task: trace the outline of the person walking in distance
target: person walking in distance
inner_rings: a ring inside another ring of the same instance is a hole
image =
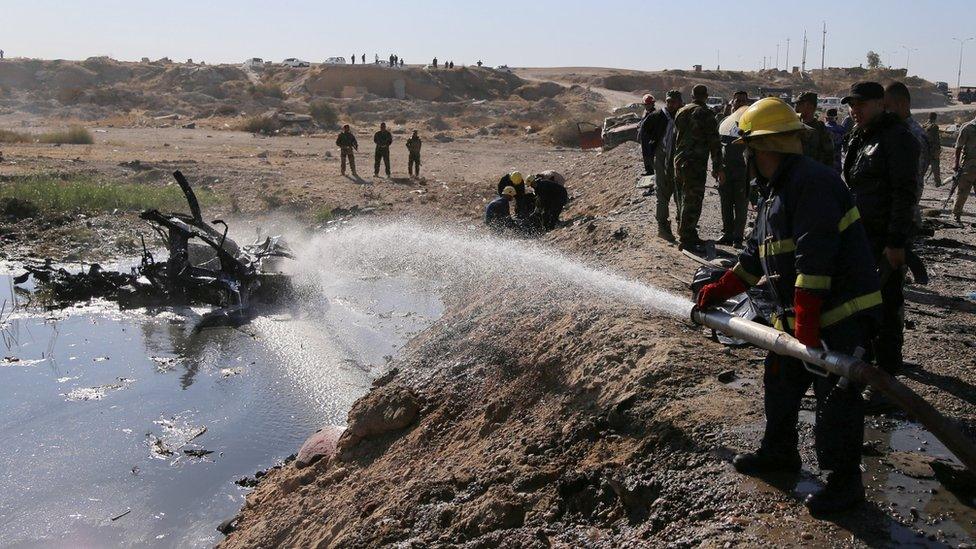
[[[937,122],[938,114],[934,112],[929,114],[929,121],[924,127],[929,149],[928,151],[929,157],[929,171],[931,172],[935,186],[938,187],[942,185],[941,176],[941,136],[939,126]]]
[[[391,174],[390,165],[390,147],[393,141],[392,135],[387,129],[385,122],[380,124],[380,129],[374,135],[374,143],[376,147],[374,157],[374,177],[378,176],[381,159],[383,161],[386,175],[389,178]]]
[[[710,154],[712,161],[712,175],[721,185],[724,181],[722,150],[716,117],[711,108],[707,106],[708,90],[705,85],[696,85],[693,89],[693,102],[681,108],[675,115],[675,146],[674,167],[676,186],[681,188],[682,196],[681,215],[679,221],[679,248],[699,252],[704,242],[699,238],[698,227],[705,191],[708,158]]]
[[[355,151],[358,151],[358,142],[355,136],[350,129],[350,127],[347,123],[342,129],[336,140],[336,145],[340,147],[341,161],[341,175],[345,175],[346,169],[346,164],[348,160],[353,177],[358,177],[355,164]]]
[[[408,172],[411,177],[415,176],[419,177],[420,173],[422,141],[418,134],[418,130],[414,130],[411,137],[406,142],[406,147],[408,150]]]
[[[961,217],[965,203],[976,180],[976,118],[961,128],[956,142],[954,170],[960,173],[957,188],[957,197],[953,209],[953,215],[956,221],[961,223]]]

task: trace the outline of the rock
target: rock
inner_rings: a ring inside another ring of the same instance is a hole
[[[717,377],[718,381],[722,383],[730,383],[737,378],[735,370],[727,370],[720,373]]]
[[[349,425],[338,441],[337,454],[340,460],[346,461],[351,458],[350,453],[361,441],[403,429],[413,423],[419,411],[419,399],[410,389],[397,385],[387,385],[372,390],[354,404],[348,415]]]
[[[969,496],[976,495],[976,474],[964,468],[943,460],[933,460],[929,464],[936,478],[949,490],[957,494],[965,495]]]
[[[184,129],[194,129],[197,127],[196,126],[195,122],[191,122],[180,126]]]
[[[923,456],[913,452],[892,452],[887,456],[886,461],[898,471],[912,478],[927,479],[933,478],[935,475],[932,465],[934,458],[927,456]]]
[[[344,430],[343,426],[327,425],[308,438],[302,446],[297,455],[296,460],[296,467],[300,469],[309,466],[324,457],[331,457],[335,452],[337,444]]]

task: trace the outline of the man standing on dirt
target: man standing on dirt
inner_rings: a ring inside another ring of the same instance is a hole
[[[681,189],[682,196],[681,213],[679,220],[679,248],[700,252],[703,243],[698,234],[698,224],[704,199],[708,158],[710,153],[712,161],[712,175],[721,184],[724,180],[722,153],[716,118],[713,111],[707,106],[708,90],[705,85],[696,85],[693,89],[693,103],[682,107],[675,115],[674,169],[676,186]]]
[[[917,233],[922,227],[922,222],[920,206],[920,201],[924,187],[924,177],[928,170],[928,154],[929,148],[927,136],[923,127],[911,116],[911,97],[910,92],[904,84],[896,81],[888,85],[885,89],[885,107],[888,112],[897,115],[908,127],[919,147],[919,152],[917,162],[916,195],[913,220],[915,224],[913,233]]]
[[[744,157],[745,146],[735,142],[737,136],[722,135],[725,176],[725,181],[718,186],[721,208],[723,233],[718,243],[741,248],[748,214],[749,194],[749,178]],[[733,99],[730,104],[731,114],[741,108],[749,105],[748,94],[744,91],[738,91],[733,94]]]
[[[961,217],[965,203],[976,180],[976,118],[961,128],[956,142],[954,170],[960,174],[957,186],[957,197],[953,209],[953,214],[957,223],[961,223]]]
[[[885,112],[883,87],[878,82],[860,82],[851,86],[850,94],[841,101],[849,105],[855,125],[848,137],[848,153],[844,162],[844,179],[856,198],[860,218],[863,222],[881,280],[882,315],[875,351],[878,366],[892,376],[901,368],[904,324],[902,316],[904,275],[906,248],[912,227],[917,188],[917,177],[919,146],[908,127],[898,115]]]
[[[940,164],[941,156],[941,136],[939,126],[937,122],[938,114],[934,112],[929,113],[929,121],[924,127],[925,132],[928,144],[929,168],[933,178],[935,186],[938,187],[942,185]]]
[[[655,173],[654,170],[653,151],[649,120],[655,112],[655,98],[649,94],[643,96],[643,103],[645,110],[644,114],[641,120],[638,124],[638,142],[641,147],[642,160],[644,167],[644,175],[651,175]]]
[[[419,177],[419,173],[421,162],[421,155],[422,141],[418,134],[418,130],[414,130],[411,137],[406,142],[406,147],[408,150],[408,172],[411,177],[415,176]]]
[[[813,92],[804,92],[799,97],[794,108],[803,122],[810,130],[801,135],[803,146],[804,154],[828,166],[833,166],[834,160],[834,148],[833,141],[823,122],[816,117],[818,95]]]
[[[804,155],[800,133],[808,131],[791,107],[777,98],[765,98],[750,106],[739,121],[742,142],[748,149],[756,174],[766,192],[752,234],[735,267],[697,293],[696,305],[705,309],[741,293],[764,277],[779,312],[773,320],[776,328],[791,334],[807,347],[828,349],[855,356],[868,350],[880,303],[878,278],[865,231],[849,189],[832,169]],[[802,465],[798,447],[798,417],[804,395],[812,384],[816,400],[815,448],[820,469],[829,471],[825,488],[807,497],[804,503],[814,516],[849,510],[865,500],[860,466],[864,431],[864,404],[859,386],[832,373],[824,378],[807,370],[799,360],[770,352],[766,357],[763,374],[765,431],[758,451],[737,454],[731,463],[741,473],[755,475],[777,472],[798,473]]]
[[[362,64],[365,65],[366,61],[366,55],[367,54],[363,53],[361,59]]]
[[[680,220],[681,206],[681,190],[675,186],[674,171],[674,149],[675,127],[674,118],[677,112],[684,106],[680,90],[669,90],[666,95],[665,108],[654,113],[648,122],[646,131],[650,139],[649,144],[653,158],[655,178],[656,210],[655,214],[658,225],[658,237],[670,242],[675,242],[669,217],[669,204],[673,197],[676,207],[676,219]]]
[[[336,140],[336,145],[340,147],[341,161],[341,175],[345,176],[346,168],[346,163],[348,159],[353,177],[358,177],[355,164],[355,156],[354,151],[358,151],[358,142],[355,136],[350,130],[350,127],[347,123],[342,129]]]
[[[380,124],[380,129],[374,135],[375,152],[374,157],[374,177],[378,176],[381,159],[383,161],[386,175],[389,179],[391,175],[390,164],[390,147],[393,141],[392,134],[388,131],[385,122]]]

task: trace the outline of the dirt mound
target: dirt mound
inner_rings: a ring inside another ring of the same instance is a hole
[[[314,96],[351,97],[365,93],[387,98],[407,98],[431,101],[453,101],[463,99],[483,100],[506,97],[523,83],[518,77],[505,72],[479,68],[458,68],[450,70],[431,70],[423,68],[393,68],[367,65],[363,66],[327,66],[319,68],[310,74],[304,84],[305,90]]]

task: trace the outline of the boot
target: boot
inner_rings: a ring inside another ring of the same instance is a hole
[[[735,455],[732,461],[733,466],[738,472],[749,475],[780,472],[791,473],[798,473],[802,467],[801,459],[797,451],[787,455],[774,454],[760,449],[755,452],[742,453]]]
[[[808,495],[804,502],[811,515],[825,515],[849,510],[859,505],[865,500],[864,488],[860,471],[848,473],[830,472],[826,486],[818,492]]]
[[[716,244],[725,245],[732,245],[735,241],[732,236],[727,235],[723,235],[720,239],[716,241]]]
[[[658,237],[672,243],[676,240],[672,232],[670,222],[663,223],[659,223],[658,233]]]

